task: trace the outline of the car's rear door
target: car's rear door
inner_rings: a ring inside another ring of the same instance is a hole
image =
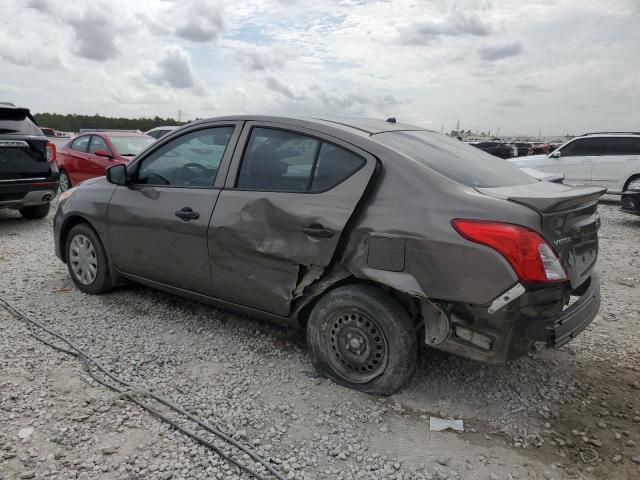
[[[377,160],[365,152],[336,138],[316,131],[290,125],[264,122],[246,122],[222,192],[216,205],[210,226],[209,241],[214,295],[220,299],[285,317],[290,313],[292,299],[301,294],[303,287],[319,277],[330,263],[340,246],[343,235],[376,169]]]
[[[610,191],[618,193],[622,191],[624,184],[631,175],[640,171],[640,137],[624,137],[606,137],[606,152],[602,155],[597,157],[593,168],[592,179],[593,183],[604,186]]]
[[[224,180],[240,130],[240,122],[199,124],[166,140],[159,141],[156,147],[146,152],[131,165],[132,185],[117,187],[110,201],[108,213],[108,236],[111,257],[117,269],[127,274],[196,293],[211,294],[211,276],[207,238],[209,222]]]

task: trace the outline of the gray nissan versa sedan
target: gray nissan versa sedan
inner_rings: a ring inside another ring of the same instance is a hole
[[[390,120],[237,116],[199,121],[173,131],[143,151],[131,164],[111,166],[106,177],[89,180],[61,195],[54,225],[57,256],[65,262],[76,285],[84,292],[97,294],[130,280],[198,300],[306,330],[309,352],[317,369],[340,384],[366,392],[390,395],[407,383],[415,367],[419,343],[482,361],[500,363],[526,354],[537,340],[558,348],[580,333],[596,316],[600,303],[599,282],[594,270],[598,251],[597,203],[603,188],[577,187],[538,181],[510,164],[447,136]]]

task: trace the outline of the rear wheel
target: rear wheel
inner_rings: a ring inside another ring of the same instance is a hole
[[[19,211],[24,218],[30,220],[42,219],[46,217],[50,210],[50,202],[42,205],[30,206],[19,209]]]
[[[59,173],[59,187],[62,192],[66,191],[70,188],[72,187],[70,179],[67,173],[63,170],[62,169]]]
[[[401,305],[378,288],[370,285],[359,284],[340,287],[330,292],[320,299],[311,312],[307,326],[307,342],[312,362],[318,371],[341,385],[368,393],[390,395],[404,386],[413,375],[417,359],[417,334],[412,321]]]
[[[74,282],[80,290],[86,293],[97,294],[104,293],[112,288],[112,284],[109,271],[108,259],[102,243],[92,228],[85,223],[73,226],[67,237],[66,244],[66,260],[69,272]]]

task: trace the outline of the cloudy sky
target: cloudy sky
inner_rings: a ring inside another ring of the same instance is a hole
[[[378,117],[393,116],[437,130],[451,130],[458,119],[464,129],[536,134],[578,133],[589,130],[640,129],[640,0],[238,0],[234,1],[210,0],[2,0],[3,20],[0,24],[0,99],[30,107],[35,112],[79,113],[118,116],[176,116],[180,109],[185,119],[240,113],[313,114],[326,113]]]

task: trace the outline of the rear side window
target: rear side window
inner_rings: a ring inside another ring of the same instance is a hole
[[[606,154],[606,138],[585,138],[583,139],[579,139],[572,142],[567,145],[561,150],[561,154],[563,157],[578,156],[598,156]]]
[[[607,155],[640,155],[640,138],[629,137],[613,138],[607,138]]]
[[[396,131],[377,134],[371,137],[382,144],[414,161],[447,177],[461,184],[476,188],[487,188],[522,185],[536,183],[537,180],[521,171],[518,167],[505,160],[490,155],[477,148],[470,146],[459,140],[429,131]]]
[[[20,108],[12,108],[0,107],[0,134],[18,134],[40,136],[44,134],[32,119],[28,109]]]
[[[288,131],[266,128],[253,128],[244,155],[236,184],[236,188],[265,191],[281,191],[305,193],[321,192],[333,188],[357,171],[365,163],[364,159],[342,148],[308,136]]]

